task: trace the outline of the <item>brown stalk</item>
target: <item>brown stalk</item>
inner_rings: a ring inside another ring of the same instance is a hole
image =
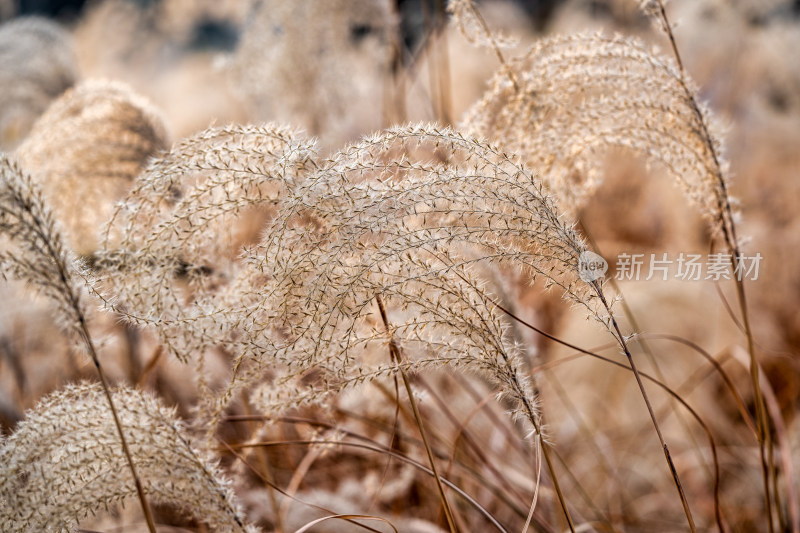
[[[265,450],[259,448],[257,456],[258,461],[262,474],[258,476],[271,482],[266,484],[270,504],[275,512],[274,520],[276,533],[285,533],[282,515],[278,501],[274,489],[274,477],[272,474],[272,469],[269,458]],[[252,416],[252,409],[247,399],[243,394],[242,401],[243,409],[246,416]],[[251,419],[248,425],[252,436],[255,436],[260,426],[255,423],[257,421]]]
[[[82,333],[89,353],[96,368],[116,426],[127,462],[133,478],[137,493],[147,526],[150,533],[156,533],[154,519],[145,494],[126,440],[118,414],[110,390],[109,386],[91,338],[89,336],[85,321],[81,315],[80,321]]]
[[[330,514],[335,514],[334,512],[324,507],[308,502],[306,502],[287,492],[282,489],[271,480],[266,478],[260,471],[250,464],[242,454],[236,452],[236,448],[258,447],[259,449],[269,447],[262,443],[259,445],[232,445],[221,439],[217,438],[227,452],[231,453],[236,459],[240,461],[255,475],[260,478],[263,483],[271,488],[287,497],[288,499]],[[368,531],[380,533],[380,531],[352,520],[347,521]],[[252,419],[254,417],[244,417]]]
[[[382,522],[388,525],[395,533],[399,533],[392,523],[385,519],[380,517],[356,514],[332,514],[312,521],[300,528],[294,533],[305,533],[311,529],[314,526],[323,522],[336,519],[341,520],[345,520],[352,523],[357,519],[364,520],[369,520]]]
[[[437,471],[435,462],[431,448],[429,444],[420,413],[407,374],[402,367],[398,366],[409,400],[417,426],[419,430],[437,486],[447,522],[450,529],[451,533],[457,533],[458,531],[452,511],[445,494],[441,479]],[[389,349],[392,362],[399,363],[402,361],[402,351],[393,338],[392,331],[383,302],[379,294],[375,297],[386,332],[389,339]]]
[[[400,437],[398,434],[401,410],[399,387],[398,381],[395,375],[394,384],[394,412],[389,439],[390,445],[392,449],[397,449],[397,445]],[[382,474],[379,488],[375,493],[368,509],[369,510],[378,503],[379,495],[380,491],[382,491],[389,474],[389,469],[393,458],[389,457]],[[383,387],[378,383],[378,388],[385,394]]]
[[[568,526],[571,532],[575,533],[575,527],[563,493],[558,480],[550,454],[549,445],[544,439],[541,430],[541,426],[537,420],[534,408],[522,394],[520,398],[526,413],[526,418],[530,421],[533,426],[540,444],[543,455],[560,505]],[[511,316],[515,316],[514,315],[495,303],[497,307]],[[464,282],[469,283],[467,279],[456,271],[455,272]],[[519,391],[523,388],[515,383]]]
[[[491,47],[511,82],[514,88],[515,92],[519,92],[520,88],[515,76],[499,46],[492,32],[482,15],[473,2],[469,2],[469,7],[482,29],[486,36],[490,40]]]
[[[406,106],[407,90],[405,75],[406,66],[404,45],[399,27],[391,31],[391,74],[385,77],[383,91],[383,104],[384,126],[406,122],[407,112]],[[401,9],[398,0],[392,0],[391,7],[394,16],[399,21],[401,16]]]
[[[633,364],[630,352],[626,350],[630,366],[626,366],[613,360],[560,339],[536,327],[496,302],[492,302],[495,307],[526,327],[551,340],[583,354],[591,356],[628,370],[634,373],[641,390],[643,390],[642,377],[659,386],[673,398],[686,408],[703,428],[709,440],[712,452],[715,468],[714,490],[715,510],[716,521],[720,531],[724,531],[719,502],[719,467],[715,442],[709,428],[696,412],[681,397],[665,384],[645,373],[640,373]],[[664,452],[683,502],[685,497],[668,449],[664,443]],[[692,531],[696,531],[690,513],[687,517]],[[652,408],[644,391],[646,401],[652,415]],[[688,501],[684,506],[684,511],[688,512]],[[657,421],[652,417],[653,423],[658,428]],[[617,338],[617,344],[624,344],[624,337],[621,343]]]
[[[421,383],[428,391],[448,418],[453,423],[457,430],[452,452],[449,457],[446,475],[449,475],[450,470],[456,459],[456,454],[459,442],[463,440],[476,457],[497,479],[503,490],[508,491],[510,495],[519,500],[523,500],[522,496],[514,489],[497,469],[481,449],[479,445],[472,437],[467,427],[470,421],[478,412],[483,411],[485,407],[495,395],[491,395],[483,398],[473,409],[465,420],[461,424],[429,384],[421,379]],[[541,477],[541,464],[537,462],[537,478],[534,500],[534,504],[539,491],[539,481]],[[538,527],[550,531],[549,527],[531,514],[527,518],[528,523],[535,519]],[[572,479],[578,483],[567,467],[567,472]],[[531,511],[536,507],[525,502]],[[540,447],[537,458],[541,459]],[[523,531],[528,530],[526,525]]]
[[[424,27],[426,33],[429,37],[428,70],[431,94],[437,119],[440,123],[445,125],[452,124],[450,98],[449,61],[448,57],[446,33],[443,17],[439,4],[435,0],[432,13],[427,0],[422,0],[421,7]]]
[[[41,219],[37,216],[32,216],[33,222],[36,226],[35,230],[46,248],[46,252],[55,265],[58,271],[59,281],[68,300],[69,305],[75,312],[79,327],[79,334],[94,364],[99,376],[103,390],[108,402],[117,431],[119,435],[123,451],[134,481],[136,490],[149,532],[156,533],[155,523],[133,460],[111,392],[110,388],[88,329],[87,323],[79,303],[78,297],[71,288],[66,271],[66,266],[62,260],[62,256],[54,248],[48,231],[43,228]],[[31,207],[26,207],[29,211]]]
[[[593,429],[581,414],[571,400],[568,393],[561,384],[555,373],[551,372],[547,379],[548,384],[552,387],[564,406],[570,414],[580,433],[596,458],[597,463],[608,477],[613,479],[617,487],[616,496],[622,499],[623,487],[616,471],[598,445],[593,434]],[[602,516],[609,526],[611,525],[610,517],[600,510],[567,465],[558,452],[554,450],[556,457],[562,465],[583,499],[598,516]]]
[[[691,531],[696,533],[696,528],[692,514],[679,476],[657,420],[650,400],[642,381],[640,373],[636,365],[626,342],[625,337],[621,332],[616,320],[613,315],[598,282],[594,280],[591,284],[603,305],[608,313],[618,341],[626,356],[631,370],[633,373],[640,391],[643,398],[663,451],[677,490]]]
[[[615,335],[628,360],[631,369],[634,375],[660,442],[683,507],[689,526],[693,533],[696,529],[689,505],[668,447],[664,439],[645,388],[642,382],[641,377],[626,343],[625,338],[622,334],[606,300],[597,282],[592,282],[593,287],[598,295],[609,314],[615,331]],[[508,66],[487,24],[474,5],[470,2],[470,8],[487,36],[490,40],[493,48],[516,91],[519,92],[519,86],[511,70]],[[692,98],[692,103],[696,112],[699,116],[699,110]],[[549,466],[548,455],[543,445],[543,452]],[[687,93],[689,88],[681,81]],[[707,130],[705,131],[706,137],[710,141]],[[727,202],[729,212],[731,207]]]
[[[11,343],[9,338],[3,335],[0,339],[0,351],[4,355],[4,359],[8,361],[16,386],[16,391],[17,403],[21,406],[28,387],[26,375],[21,363],[19,357]]]
[[[143,387],[149,376],[155,369],[164,354],[164,349],[162,345],[156,346],[156,348],[140,374],[136,384],[137,388]]]
[[[750,375],[755,404],[765,502],[769,531],[774,533],[773,509],[770,486],[770,478],[777,475],[772,457],[771,423],[760,384],[758,361],[755,352],[754,340],[749,318],[743,279],[742,275],[734,275],[734,281],[750,358]],[[657,0],[661,25],[669,40],[679,71],[681,85],[696,117],[701,127],[701,134],[711,155],[719,190],[716,200],[725,243],[730,253],[733,272],[735,273],[742,260],[742,254],[738,244],[733,216],[725,181],[722,174],[722,168],[707,126],[693,93],[689,88],[685,80],[685,71],[672,29],[662,0]]]
[[[439,56],[437,62],[437,75],[439,79],[438,85],[439,89],[439,97],[442,123],[446,125],[452,124],[452,119],[453,111],[449,54],[445,0],[435,0],[436,19],[438,19],[439,35],[437,41],[437,51]]]
[[[262,415],[234,415],[225,417],[225,421],[242,422],[250,420],[273,420],[293,424],[305,424],[325,429],[334,430],[348,437],[382,447],[390,452],[389,459],[395,459],[402,456],[402,461],[432,476],[431,470],[412,460],[393,447],[393,444],[387,445],[379,444],[374,439],[347,430],[330,423],[312,419],[298,417],[284,416],[273,418]],[[510,510],[519,516],[524,517],[527,511],[518,506],[516,502],[509,499],[502,489],[492,484],[488,478],[482,478],[479,472],[457,460],[454,464],[472,476],[501,501],[508,506]],[[506,531],[488,512],[446,477],[442,476],[442,482],[461,496],[500,531]],[[389,434],[395,430],[394,425],[383,425],[373,420],[348,411],[338,410],[340,414],[360,421]],[[398,442],[406,442],[418,447],[422,444],[420,440],[397,431],[395,435]],[[389,392],[378,383],[374,382],[380,392],[388,399],[393,399]],[[447,458],[444,454],[434,452],[440,460]],[[543,525],[545,531],[551,532],[552,530]]]
[[[480,444],[468,429],[468,425],[475,415],[483,411],[486,404],[491,401],[494,395],[487,396],[480,403],[474,407],[463,421],[459,421],[456,416],[428,383],[420,378],[421,385],[426,389],[443,413],[451,422],[457,431],[448,463],[448,470],[455,460],[460,444],[463,440],[467,452],[471,452],[497,479],[498,483],[502,485],[505,490],[519,500],[524,501],[523,497],[495,467],[481,448]]]
[[[713,465],[715,509],[715,516],[719,531],[728,531],[723,525],[720,503],[720,470],[715,440],[708,425],[702,419],[699,415],[682,397],[680,391],[686,388],[686,382],[677,390],[670,388],[661,380],[642,371],[641,376],[646,380],[656,385],[683,406],[703,429],[708,439],[713,459]],[[630,368],[618,362],[601,355],[597,352],[619,346],[617,342],[590,349],[584,349],[557,338],[541,330],[519,318],[495,303],[494,305],[514,319],[528,328],[553,341],[576,351],[574,354],[538,366],[533,369],[534,373],[541,372],[566,363],[571,362],[585,355],[590,356],[631,372]],[[704,356],[713,359],[700,348],[683,339],[666,335],[647,334],[648,338],[672,340],[676,342],[681,342],[693,348]],[[755,433],[755,428],[746,411],[743,415],[747,426]],[[725,372],[718,368],[720,363],[715,361],[709,372]],[[733,396],[738,398],[738,393],[732,389]],[[663,412],[668,413],[670,407]],[[638,340],[641,335],[636,335]]]
[[[620,302],[624,315],[633,331],[638,332],[643,331],[625,297],[619,284],[614,276],[609,276],[608,279],[614,291],[620,298]],[[665,382],[665,377],[658,362],[658,359],[646,339],[641,338],[639,344],[650,362],[657,378]],[[603,254],[596,241],[588,230],[583,220],[579,219],[578,224],[582,232],[590,245],[595,252],[602,256]],[[670,402],[670,407],[674,412],[688,435],[694,440],[688,428],[688,423],[676,406],[674,402]]]
[[[750,429],[757,438],[757,430],[747,409],[744,401],[727,372],[722,368],[722,364],[703,348],[691,341],[674,335],[664,334],[637,334],[636,341],[643,339],[665,340],[681,344],[688,347],[701,356],[713,366],[712,370],[716,372],[721,378],[730,392],[746,426]]]
[[[377,443],[368,444],[352,442],[345,442],[338,440],[318,440],[300,440],[269,442],[245,443],[232,445],[223,443],[229,450],[262,447],[273,447],[299,445],[313,445],[328,444],[365,450],[388,455],[429,475],[435,476],[434,472],[429,468],[409,457]],[[482,506],[472,497],[454,483],[444,478],[440,478],[442,483],[450,488],[463,498],[496,528],[500,532],[507,533],[506,529]],[[364,528],[368,527],[360,524]]]

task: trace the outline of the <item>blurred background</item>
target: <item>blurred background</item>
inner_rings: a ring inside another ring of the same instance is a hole
[[[148,159],[179,140],[215,124],[275,121],[302,128],[317,139],[323,155],[390,124],[423,120],[458,125],[465,111],[481,97],[499,64],[493,52],[473,47],[448,20],[444,0],[0,0],[0,150],[18,153],[26,170],[48,174],[63,152],[48,144],[35,158],[30,135],[42,136],[36,122],[68,91],[94,79],[113,80],[135,95],[138,109],[157,123],[146,149],[137,151],[125,182],[96,202],[119,200]],[[685,67],[724,129],[734,197],[738,198],[746,253],[763,255],[759,279],[748,284],[749,305],[782,455],[782,473],[796,491],[800,458],[800,311],[800,0],[672,0],[668,7]],[[598,514],[620,531],[669,531],[683,522],[658,450],[641,442],[651,438],[637,389],[627,373],[596,361],[569,361],[570,351],[524,330],[517,339],[529,347],[552,441],[576,475],[566,488],[586,517]],[[643,362],[644,370],[661,373],[706,419],[720,441],[725,505],[734,531],[763,530],[757,451],[718,375],[710,373],[696,346],[722,364],[752,412],[745,341],[728,307],[736,300],[732,287],[711,282],[629,281],[619,287],[657,358]],[[577,216],[607,259],[622,253],[709,253],[711,240],[707,225],[678,189],[639,159],[625,154],[609,154],[603,184]],[[0,428],[7,433],[37,400],[66,382],[91,377],[93,369],[62,340],[45,303],[11,282],[0,286]],[[518,40],[508,55],[520,54],[536,40],[554,34],[593,30],[634,36],[668,53],[668,44],[640,11],[637,0],[482,0],[478,5],[490,29]],[[380,483],[383,462],[338,452],[318,459],[303,483],[307,498],[354,511],[371,506],[421,521],[407,524],[408,531],[434,531],[441,521],[434,498],[419,474],[399,468],[393,494],[365,502],[359,482]],[[113,378],[152,389],[188,416],[196,394],[178,362],[160,359],[152,337],[99,318]],[[469,427],[478,441],[487,442],[485,458],[467,454],[466,463],[501,471],[508,479],[495,485],[464,481],[498,517],[522,525],[526,509],[497,503],[517,491],[526,492],[530,478],[516,471],[516,462],[530,461],[530,451],[515,442],[513,423],[504,428],[500,403],[490,413],[470,418]],[[583,346],[602,347],[609,339],[554,294],[513,278],[505,286],[517,314],[556,336]],[[673,416],[666,398],[657,400],[680,467],[687,470],[687,491],[707,526],[713,514],[707,465],[700,432],[680,416]],[[448,415],[467,420],[491,389],[477,378],[431,377],[429,416],[441,426],[441,443],[457,441],[463,427],[447,425]],[[389,431],[365,420],[389,424],[393,407],[379,410],[380,390],[342,398],[340,417],[373,434]],[[276,528],[269,512],[259,513],[268,497],[245,475],[245,499],[252,517],[267,529]],[[272,453],[278,483],[290,483],[304,456],[298,449]],[[541,531],[556,527],[558,511],[552,493],[543,494]],[[272,437],[289,439],[296,427],[271,428]],[[89,208],[76,202],[59,208],[63,213]],[[486,525],[464,510],[475,532]],[[73,245],[91,256],[92,240]],[[453,413],[436,407],[443,399]]]

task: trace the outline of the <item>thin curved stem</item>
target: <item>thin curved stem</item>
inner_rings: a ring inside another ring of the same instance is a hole
[[[79,298],[68,281],[67,268],[64,262],[63,257],[53,245],[47,233],[41,225],[40,218],[33,216],[34,223],[47,252],[57,269],[60,283],[69,303],[75,314],[79,326],[78,331],[96,369],[114,421],[120,440],[123,452],[129,467],[143,514],[150,533],[156,533],[155,522],[131,453],[123,429],[111,392],[109,385],[90,334],[86,319],[80,305]]]
[[[680,83],[701,127],[701,133],[712,158],[715,178],[719,187],[716,200],[723,236],[730,255],[731,266],[734,273],[739,272],[738,268],[742,263],[743,258],[738,242],[732,209],[718,154],[704,118],[693,92],[687,84],[685,70],[670,23],[662,0],[658,0],[658,14],[663,30],[669,39],[673,54],[679,69]],[[765,507],[770,533],[774,533],[773,508],[770,485],[770,478],[777,475],[772,457],[771,423],[760,384],[759,366],[755,351],[754,340],[748,312],[743,276],[734,275],[734,282],[750,358],[750,378],[753,391],[759,440],[760,456],[764,489]]]
[[[696,412],[676,393],[665,384],[645,373],[639,372],[634,365],[628,367],[610,359],[565,341],[538,328],[514,314],[496,302],[492,302],[494,306],[526,327],[555,342],[579,352],[599,359],[632,372],[636,375],[638,384],[643,388],[641,378],[647,379],[660,387],[687,409],[703,428],[707,435],[711,446],[715,469],[714,489],[715,509],[715,516],[719,530],[724,532],[719,502],[719,490],[720,482],[719,467],[715,442],[709,428]],[[664,443],[664,452],[683,502],[685,501],[685,496],[668,449]],[[684,512],[688,513],[687,517],[692,531],[696,531],[687,501],[684,505]],[[628,354],[628,360],[632,363],[632,357]],[[653,415],[653,421],[656,426],[658,424]],[[661,435],[660,428],[657,434]],[[646,401],[650,407],[648,398]],[[652,414],[652,406],[649,410]],[[617,338],[617,343],[621,342]]]
[[[291,441],[242,443],[233,445],[226,442],[225,446],[230,449],[241,449],[261,447],[271,447],[297,445],[319,445],[324,444],[356,448],[386,454],[394,458],[428,474],[434,476],[434,472],[429,468],[411,458],[380,445],[349,442],[345,442],[338,440],[295,440]],[[457,493],[474,507],[499,531],[503,533],[508,533],[506,529],[484,508],[468,494],[451,481],[440,477],[442,483]]]
[[[419,430],[437,486],[442,503],[446,519],[451,533],[457,533],[458,531],[453,513],[444,491],[441,479],[438,473],[436,465],[423,423],[413,392],[408,375],[402,367],[398,366],[415,420]],[[392,361],[399,364],[402,360],[402,353],[392,334],[392,329],[389,323],[385,307],[379,294],[375,296],[379,310],[389,341],[389,350]]]

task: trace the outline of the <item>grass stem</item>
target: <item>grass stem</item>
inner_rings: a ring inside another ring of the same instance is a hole
[[[442,504],[447,522],[451,533],[457,533],[458,531],[453,513],[446,496],[427,437],[423,422],[415,399],[408,376],[402,367],[398,367],[415,418],[434,477]],[[388,320],[386,309],[379,294],[375,297],[386,332],[389,339],[389,349],[391,358],[394,363],[400,363],[402,360],[402,351],[395,341],[392,334],[392,330]]]

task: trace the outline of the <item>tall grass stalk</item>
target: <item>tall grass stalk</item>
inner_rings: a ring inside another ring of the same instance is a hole
[[[718,185],[716,199],[719,225],[722,231],[724,241],[729,253],[732,272],[737,273],[742,265],[743,257],[737,236],[732,207],[727,191],[727,186],[716,145],[708,129],[708,125],[692,90],[686,80],[686,73],[672,28],[662,0],[645,0],[643,4],[658,20],[669,41],[672,52],[679,69],[681,85],[701,128],[700,135],[705,142],[713,163],[714,177]],[[771,495],[771,480],[778,477],[772,454],[772,424],[761,387],[759,373],[759,364],[755,349],[754,338],[749,316],[743,276],[734,275],[733,277],[750,360],[750,377],[755,406],[765,503],[770,533],[774,532],[773,499]],[[780,515],[779,494],[775,491],[774,496],[777,507],[774,512]]]
[[[124,455],[132,476],[149,532],[156,533],[154,520],[113,399],[107,379],[88,328],[79,282],[70,255],[56,226],[51,213],[46,207],[41,193],[28,176],[6,156],[0,157],[0,232],[11,239],[19,251],[15,253],[3,252],[0,256],[0,263],[8,269],[3,269],[3,277],[7,270],[29,283],[54,300],[62,321],[67,330],[78,337],[92,360],[97,372],[117,430]]]
[[[389,340],[389,351],[393,363],[398,364],[399,371],[411,406],[415,421],[419,430],[424,446],[435,480],[447,522],[450,529],[451,533],[457,533],[458,531],[452,509],[449,503],[440,478],[423,423],[411,385],[407,374],[400,364],[403,359],[401,350],[395,341],[392,334],[392,330],[387,316],[386,309],[380,295],[376,295],[376,302],[379,309],[379,312]]]

